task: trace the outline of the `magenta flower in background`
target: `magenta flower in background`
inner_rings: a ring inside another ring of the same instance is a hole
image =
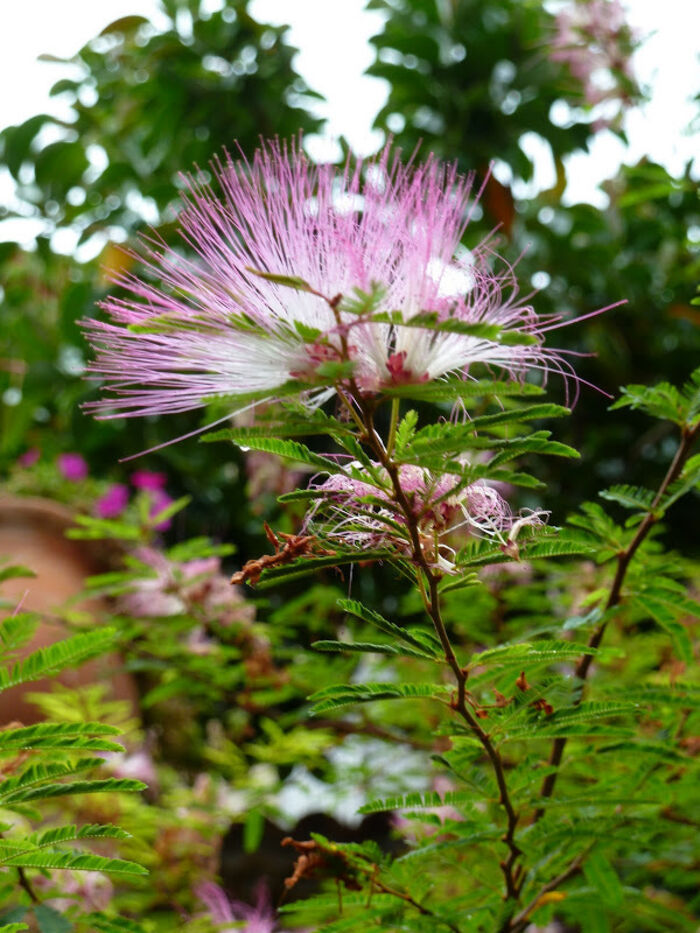
[[[113,484],[102,497],[98,499],[95,505],[95,513],[98,517],[107,519],[117,517],[126,509],[129,499],[129,490],[127,486],[123,484]]]
[[[73,452],[60,454],[57,459],[57,465],[60,472],[64,478],[72,482],[78,482],[84,480],[88,474],[88,467],[86,461],[80,454]]]
[[[130,481],[135,488],[143,490],[158,491],[163,490],[167,482],[167,475],[162,472],[156,472],[144,470],[138,470],[131,474]]]
[[[87,320],[83,327],[98,356],[88,367],[90,377],[103,382],[112,395],[87,405],[102,418],[176,412],[204,406],[209,399],[259,392],[271,399],[291,379],[318,390],[308,398],[321,401],[334,391],[318,367],[347,353],[354,364],[355,383],[363,393],[375,393],[391,383],[423,382],[452,372],[465,374],[476,364],[498,367],[517,378],[530,369],[571,371],[562,353],[543,347],[545,331],[559,325],[559,318],[544,319],[519,298],[513,269],[505,263],[492,272],[494,256],[488,242],[468,253],[459,245],[474,204],[473,181],[431,157],[423,164],[402,165],[388,147],[369,164],[347,162],[343,167],[311,165],[298,145],[269,142],[256,152],[252,161],[217,160],[213,170],[222,195],[190,178],[180,219],[182,237],[196,256],[187,259],[156,239],[143,240],[145,279],[128,273],[116,280],[128,293],[126,298],[109,297],[102,305],[112,322]],[[369,292],[377,285],[384,291],[378,311],[400,313],[398,323],[374,322],[372,313],[359,316],[332,304],[337,295],[352,298],[357,288]],[[426,311],[439,321],[493,325],[502,330],[492,338],[401,324]],[[263,275],[294,277],[308,283],[309,289],[290,287]]]
[[[29,468],[35,464],[40,458],[40,449],[34,446],[26,451],[17,458],[17,464],[24,468]]]

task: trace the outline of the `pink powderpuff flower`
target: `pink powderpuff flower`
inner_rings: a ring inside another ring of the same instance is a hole
[[[60,454],[57,459],[57,465],[60,472],[65,479],[71,482],[79,482],[85,479],[88,474],[88,467],[84,458],[78,453],[71,452]]]
[[[217,159],[211,169],[222,194],[189,176],[179,220],[183,239],[193,255],[185,257],[154,237],[142,240],[144,277],[125,272],[115,280],[128,294],[101,303],[111,321],[86,320],[82,326],[97,355],[88,368],[89,378],[102,382],[113,395],[87,404],[100,418],[161,414],[203,407],[210,399],[258,393],[268,399],[280,398],[280,387],[294,380],[310,405],[332,396],[336,385],[321,365],[350,357],[357,392],[372,394],[389,385],[438,379],[449,373],[467,375],[476,364],[496,367],[519,379],[530,369],[571,371],[563,352],[543,347],[545,331],[561,325],[559,317],[543,318],[520,297],[513,269],[503,261],[498,272],[492,271],[493,252],[487,241],[468,254],[460,244],[474,205],[473,176],[463,177],[431,156],[424,164],[403,165],[389,146],[370,163],[347,161],[343,167],[310,164],[297,143],[265,142],[251,160]],[[367,293],[380,289],[379,307],[362,314],[352,313],[343,302],[357,297],[357,289]],[[444,329],[452,325],[494,325],[486,337]],[[424,327],[407,325],[425,311],[433,315]],[[384,311],[392,314],[392,322],[374,319]]]
[[[417,525],[423,551],[434,567],[447,573],[455,572],[453,549],[440,539],[460,529],[471,535],[496,541],[506,553],[517,557],[516,538],[524,526],[541,526],[548,516],[548,512],[525,510],[514,516],[506,500],[491,486],[480,480],[464,487],[456,475],[446,474],[439,477],[416,465],[403,465],[398,469],[401,486],[418,521]],[[397,506],[387,477],[377,464],[377,476],[386,480],[387,486],[380,488],[357,478],[360,464],[350,464],[344,473],[334,474],[322,482],[313,481],[309,486],[324,495],[312,505],[305,521],[305,531],[316,533],[344,545],[368,549],[392,547],[407,555],[412,553],[412,545],[405,517]]]
[[[115,518],[122,514],[128,505],[129,497],[129,491],[126,485],[117,483],[112,485],[103,496],[99,498],[95,504],[95,513],[97,517],[105,519]]]
[[[256,904],[252,906],[243,902],[230,899],[219,886],[211,882],[203,882],[196,888],[195,893],[208,910],[211,919],[215,924],[232,923],[236,926],[222,929],[222,933],[267,933],[283,932],[278,930],[276,913],[271,905],[268,890],[264,883],[260,883],[257,888]]]

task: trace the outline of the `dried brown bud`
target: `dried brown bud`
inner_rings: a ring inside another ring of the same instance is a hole
[[[524,670],[522,671],[519,676],[516,680],[516,685],[520,690],[524,692],[531,688],[526,679]]]
[[[511,701],[511,698],[507,698],[501,693],[498,690],[494,689],[494,693],[496,701],[496,706],[500,708],[506,707]]]

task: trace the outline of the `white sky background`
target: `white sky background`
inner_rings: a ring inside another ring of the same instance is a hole
[[[700,133],[692,138],[686,129],[697,110],[691,102],[692,94],[700,89],[700,2],[693,0],[626,0],[629,22],[648,38],[635,63],[637,76],[652,88],[652,102],[641,112],[630,114],[627,125],[630,144],[627,149],[610,133],[600,133],[589,154],[579,154],[569,158],[567,201],[585,200],[600,205],[606,201],[595,185],[615,172],[621,161],[632,164],[646,154],[677,172],[694,156],[700,165]],[[295,65],[309,85],[328,98],[319,108],[319,114],[329,120],[328,135],[344,135],[357,152],[374,152],[382,136],[371,133],[371,122],[386,98],[385,82],[361,75],[375,55],[366,40],[381,28],[381,15],[364,11],[364,0],[252,0],[251,13],[266,22],[291,24],[288,40],[300,50]],[[61,104],[48,98],[50,85],[69,72],[65,66],[37,61],[42,52],[68,58],[117,17],[137,12],[152,18],[157,17],[158,0],[0,0],[0,127],[18,123],[39,112],[61,113]],[[553,167],[545,152],[537,162],[535,189],[554,184]],[[11,200],[11,186],[0,178],[0,203]],[[219,0],[210,0],[215,9]]]

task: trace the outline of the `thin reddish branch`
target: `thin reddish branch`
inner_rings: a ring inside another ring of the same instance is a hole
[[[700,423],[692,429],[683,428],[681,440],[673,460],[647,512],[628,547],[618,555],[616,571],[604,609],[605,613],[619,604],[622,599],[622,590],[627,571],[636,552],[657,520],[656,510],[669,487],[679,476],[696,440],[700,434]],[[568,740],[564,737],[554,739],[548,761],[548,766],[559,769]],[[593,659],[593,654],[585,654],[578,660],[574,677],[583,685],[588,675]],[[546,776],[543,782],[540,796],[546,799],[552,797],[559,771],[555,770]],[[588,642],[588,647],[596,649],[600,646],[606,630],[608,620],[604,619],[592,634]],[[532,819],[536,822],[544,815],[544,808],[538,807]],[[583,689],[574,704],[579,705],[583,698]]]

